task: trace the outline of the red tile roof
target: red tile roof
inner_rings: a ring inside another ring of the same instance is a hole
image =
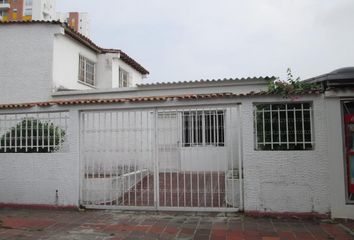
[[[1,104],[0,109],[30,108],[35,106],[40,107],[46,107],[56,105],[62,106],[65,105],[77,105],[100,104],[127,103],[130,102],[134,103],[145,102],[150,102],[173,101],[194,100],[207,99],[228,98],[232,98],[252,96],[278,96],[275,94],[264,91],[259,92],[253,92],[236,94],[234,93],[221,93],[199,94],[173,95],[167,96],[152,96],[142,97],[120,98],[106,98],[84,99],[56,100],[52,101],[42,102],[29,103],[9,104]],[[322,93],[321,91],[317,90],[313,90],[309,91],[305,91],[297,94],[298,95],[318,95]]]
[[[98,46],[90,39],[80,33],[76,31],[65,23],[63,23],[59,21],[45,21],[34,20],[30,21],[0,21],[0,25],[19,24],[56,24],[61,25],[64,29],[66,34],[70,36],[81,43],[90,48],[94,51],[98,53],[119,53],[122,60],[123,61],[132,67],[139,72],[144,75],[149,74],[149,71],[147,70],[132,58],[130,57],[124,52],[118,49],[108,49],[102,48]]]

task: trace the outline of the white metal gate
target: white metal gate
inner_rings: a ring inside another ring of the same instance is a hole
[[[242,172],[239,106],[162,109],[157,109],[90,111],[81,112],[81,204],[89,208],[100,208],[178,210],[233,211],[242,208]]]

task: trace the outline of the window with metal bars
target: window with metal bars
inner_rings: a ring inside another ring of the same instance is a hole
[[[255,150],[312,150],[314,145],[313,138],[312,104],[308,102],[302,103],[294,103],[254,104],[254,120]]]
[[[80,55],[79,58],[79,81],[86,84],[91,86],[95,86],[95,63],[87,58]]]
[[[12,114],[0,115],[0,153],[49,153],[63,150],[63,145],[67,136],[67,130],[68,112],[56,112],[54,113],[42,113],[20,114]]]
[[[182,113],[182,141],[184,147],[201,146],[225,146],[225,128],[224,130],[225,122],[225,110],[204,110],[202,111],[186,111]]]

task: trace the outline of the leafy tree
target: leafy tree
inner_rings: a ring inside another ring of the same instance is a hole
[[[59,145],[63,143],[65,135],[65,131],[60,128],[52,123],[48,122],[42,122],[39,120],[32,118],[25,118],[14,127],[1,136],[0,141],[0,152],[4,153],[6,147],[6,152],[12,153],[16,152],[20,153],[49,152],[53,152],[59,150]]]

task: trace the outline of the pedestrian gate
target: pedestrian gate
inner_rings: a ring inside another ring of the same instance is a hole
[[[163,109],[117,110],[81,111],[81,204],[87,208],[121,209],[192,210],[217,211],[235,211],[242,208],[242,175],[239,106]]]

